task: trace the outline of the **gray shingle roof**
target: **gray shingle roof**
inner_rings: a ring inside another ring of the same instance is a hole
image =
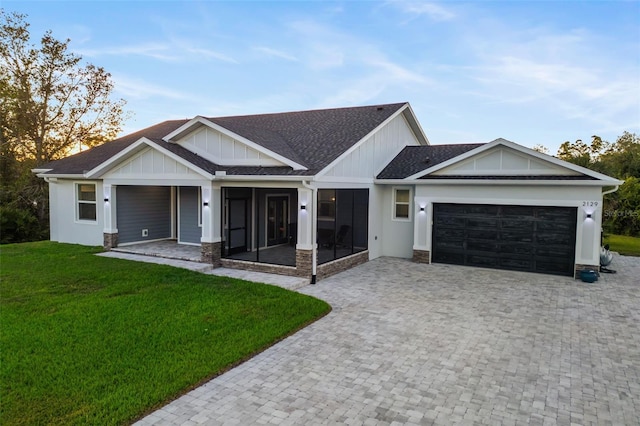
[[[208,118],[213,122],[270,150],[308,168],[306,171],[294,170],[290,167],[266,167],[222,166],[211,162],[173,143],[167,143],[161,139],[190,120],[177,120],[167,121],[136,132],[81,153],[43,165],[39,169],[52,169],[48,174],[81,174],[96,167],[143,137],[147,138],[197,166],[211,173],[220,170],[226,171],[230,175],[236,174],[249,175],[313,175],[321,170],[404,106],[406,103],[391,104],[279,113],[255,115]]]
[[[480,143],[478,144],[454,144],[440,145],[418,146],[407,146],[378,174],[377,179],[403,179],[408,177],[474,149],[485,144]]]
[[[317,172],[321,170],[405,105],[406,103],[304,111],[231,117],[209,118],[213,122],[266,148]]]
[[[141,138],[146,137],[153,140],[161,138],[187,122],[189,120],[169,120],[130,134],[90,149],[68,157],[42,165],[38,169],[52,169],[49,174],[82,174],[86,171],[91,170],[131,145]]]

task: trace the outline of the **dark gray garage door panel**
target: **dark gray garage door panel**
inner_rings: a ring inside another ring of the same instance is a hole
[[[135,242],[167,238],[171,238],[171,188],[155,186],[118,186],[116,194],[117,198],[117,213],[118,243],[124,243]],[[143,237],[142,232],[143,228],[148,230],[148,235]]]
[[[462,204],[434,204],[434,209],[432,257],[433,262],[547,273],[572,276],[574,272],[576,214],[576,208],[563,207],[478,205]]]

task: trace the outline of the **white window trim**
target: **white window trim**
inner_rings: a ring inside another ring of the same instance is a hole
[[[98,187],[97,182],[93,181],[76,181],[73,186],[74,190],[74,198],[75,202],[74,206],[75,214],[75,222],[85,224],[92,224],[97,225],[99,212],[98,211]],[[92,204],[96,206],[96,219],[80,219],[80,203],[85,204]],[[82,200],[79,199],[79,185],[94,185],[95,199],[94,201]]]
[[[404,222],[412,222],[412,208],[413,192],[411,187],[397,187],[393,186],[392,189],[392,197],[393,201],[391,207],[392,211],[391,212],[391,217],[393,221]],[[399,203],[408,205],[408,217],[396,217],[396,205]],[[398,202],[396,198],[398,190],[409,190],[409,201],[405,203],[406,202]]]

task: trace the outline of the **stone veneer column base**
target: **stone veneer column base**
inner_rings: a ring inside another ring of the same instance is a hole
[[[296,249],[296,275],[298,276],[311,278],[312,272],[312,261],[313,257],[312,254],[312,250]]]
[[[598,274],[599,270],[599,265],[593,265],[575,264],[574,273],[574,278],[576,279],[580,279],[580,272],[583,270],[592,270],[597,272]]]
[[[413,256],[412,260],[417,263],[424,263],[429,264],[430,262],[430,251],[424,250],[413,250]]]
[[[109,250],[118,246],[118,233],[103,233],[103,245],[104,249],[108,251]]]
[[[319,265],[317,268],[317,279],[319,280],[349,269],[361,264],[366,263],[369,259],[369,250],[360,252]]]
[[[201,262],[211,264],[215,267],[221,266],[221,242],[215,242],[213,243],[201,243]]]

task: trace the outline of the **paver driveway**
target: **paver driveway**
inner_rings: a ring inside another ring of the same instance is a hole
[[[391,258],[378,259],[300,290],[330,302],[334,310],[327,316],[243,364],[182,397],[142,420],[139,424],[393,424],[639,424],[640,409],[640,259],[617,257],[613,265],[620,273],[602,277],[597,283],[588,284],[568,278],[535,274],[441,265],[424,265]]]

